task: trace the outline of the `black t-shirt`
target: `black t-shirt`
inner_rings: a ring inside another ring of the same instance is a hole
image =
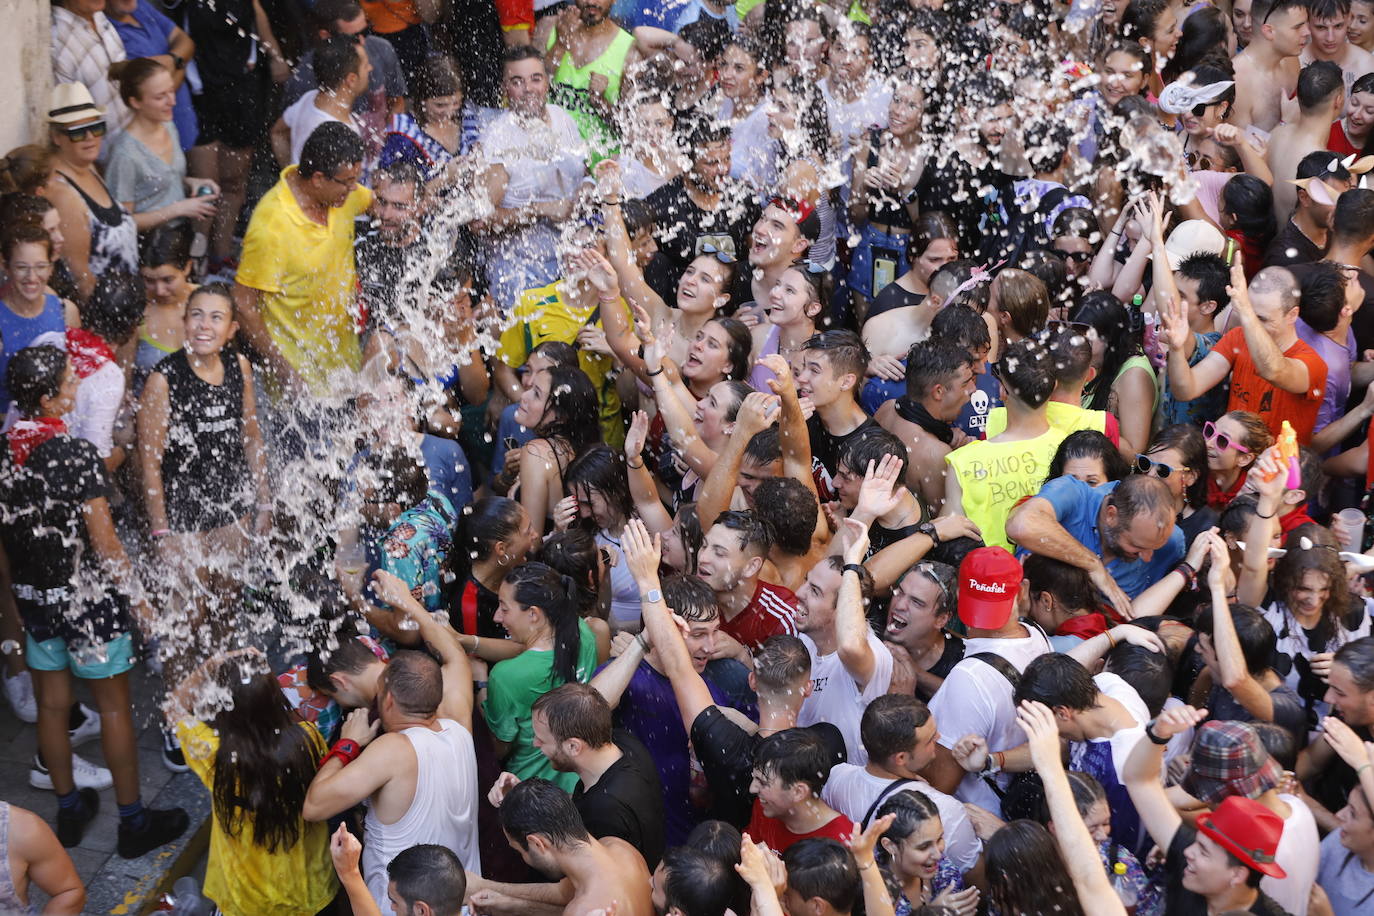
[[[89,615],[98,610],[109,611],[106,583],[98,570],[96,554],[89,544],[83,507],[86,502],[112,494],[105,468],[92,442],[60,434],[34,448],[22,466],[13,460],[8,436],[0,436],[0,538],[9,560],[13,592],[25,627],[36,642],[58,637],[109,639],[114,621],[103,611],[95,620]],[[73,584],[79,572],[86,585],[95,585],[94,597]],[[80,614],[69,613],[80,591],[84,597]],[[94,633],[88,633],[82,622],[94,625]]]
[[[1177,830],[1170,845],[1164,865],[1166,889],[1166,905],[1164,912],[1171,916],[1208,916],[1206,897],[1186,889],[1182,885],[1182,877],[1187,863],[1183,852],[1196,841],[1197,831],[1191,827],[1182,824]],[[1244,912],[1268,916],[1291,916],[1261,890],[1253,905]]]
[[[691,742],[712,794],[711,816],[732,824],[743,831],[751,819],[753,798],[750,790],[756,749],[762,738],[744,730],[713,705],[702,711],[692,723]],[[835,725],[824,721],[806,728],[819,736],[830,751],[832,763],[846,762],[847,756],[843,735]]]
[[[1291,218],[1270,243],[1266,250],[1263,267],[1286,266],[1294,264],[1306,264],[1319,260],[1324,253],[1297,226]]]
[[[825,427],[818,413],[812,415],[807,424],[813,460],[813,472],[821,503],[835,498],[832,481],[838,467],[837,459],[841,446],[850,438],[881,428],[874,419],[868,417],[858,426],[850,432],[840,435],[832,435]]]
[[[1355,313],[1351,321],[1351,329],[1355,336],[1358,350],[1361,354],[1364,350],[1374,348],[1374,278],[1362,271],[1357,275],[1364,294],[1361,306]],[[1313,268],[1311,263],[1294,263],[1286,266],[1300,283]]]
[[[919,305],[926,298],[926,294],[909,291],[902,287],[899,282],[894,281],[882,289],[873,300],[865,321],[870,320],[886,312],[901,308]]]
[[[1337,755],[1333,754],[1332,759],[1325,770],[1306,784],[1311,796],[1333,813],[1347,805],[1350,792],[1359,785],[1359,778],[1355,770]],[[1351,726],[1359,741],[1368,742],[1374,739],[1374,729],[1369,726]]]
[[[499,604],[499,596],[474,578],[470,576],[457,594],[456,611],[452,621],[456,629],[464,635],[475,635],[481,638],[496,639],[507,639],[508,634],[504,627],[493,619]]]
[[[589,790],[579,783],[573,794],[574,801],[589,832],[596,838],[617,837],[629,843],[642,853],[651,872],[656,868],[664,851],[665,822],[662,790],[656,767],[645,746],[629,732],[617,728],[613,739],[623,754]]]
[[[702,210],[689,196],[681,176],[654,191],[645,200],[655,224],[654,235],[658,248],[645,271],[646,282],[669,304],[676,302],[676,286],[681,274],[696,254],[698,242],[708,236],[727,236],[733,241],[735,258],[743,266],[747,263],[748,241],[760,214],[758,205],[736,186],[726,192],[720,206],[714,211]]]
[[[419,293],[422,285],[420,276],[416,274],[407,277],[407,264],[417,264],[426,252],[426,245],[422,234],[408,245],[398,246],[387,243],[369,219],[365,217],[355,221],[355,256],[360,305],[367,309],[369,329],[380,326],[389,327],[404,319],[399,308]]]

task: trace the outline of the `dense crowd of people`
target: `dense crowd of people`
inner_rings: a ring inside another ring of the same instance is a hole
[[[0,158],[0,639],[6,700],[37,737],[28,782],[56,796],[44,812],[0,803],[0,912],[82,913],[87,897],[70,856],[113,789],[121,858],[155,855],[190,829],[188,813],[142,798],[130,671],[145,666],[158,693],[162,765],[204,782],[213,818],[203,894],[221,914],[581,914],[665,916],[1362,914],[1374,910],[1374,527],[1374,306],[1374,3],[1369,0],[1090,0],[975,3],[963,0],[53,0],[48,132]],[[102,762],[73,753],[98,736]]]

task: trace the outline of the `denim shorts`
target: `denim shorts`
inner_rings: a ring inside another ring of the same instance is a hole
[[[131,633],[124,633],[105,643],[94,646],[87,644],[72,646],[60,637],[37,642],[30,636],[26,638],[26,662],[30,668],[40,671],[61,671],[69,668],[76,677],[87,680],[101,680],[123,674],[133,668],[133,645]]]
[[[873,271],[875,257],[885,257],[896,261],[892,277],[894,281],[908,271],[907,247],[910,240],[909,235],[898,235],[881,232],[867,223],[862,229],[859,244],[851,250],[851,257],[848,284],[852,290],[862,295],[867,299],[872,299],[881,289],[875,291]]]

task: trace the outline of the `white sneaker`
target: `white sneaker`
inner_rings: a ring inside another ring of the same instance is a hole
[[[73,779],[77,789],[88,788],[99,790],[108,788],[113,785],[112,773],[107,769],[96,765],[74,754],[72,758]],[[32,787],[50,791],[54,788],[50,773],[35,754],[29,776],[29,782]]]
[[[18,675],[13,677],[3,676],[3,683],[4,693],[17,718],[24,722],[32,724],[37,721],[37,713],[36,700],[33,690],[31,675],[28,671],[24,671]]]
[[[85,718],[81,725],[74,729],[69,730],[71,746],[75,748],[80,745],[99,736],[101,732],[101,718],[99,713],[82,703],[80,707]]]

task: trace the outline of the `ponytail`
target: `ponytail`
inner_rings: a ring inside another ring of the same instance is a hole
[[[550,689],[577,680],[577,659],[581,649],[580,626],[581,619],[575,602],[576,584],[571,577],[561,574],[542,562],[530,562],[511,571],[504,581],[514,587],[516,602],[524,609],[538,607],[543,613],[553,633],[554,648],[553,665],[550,674]]]

